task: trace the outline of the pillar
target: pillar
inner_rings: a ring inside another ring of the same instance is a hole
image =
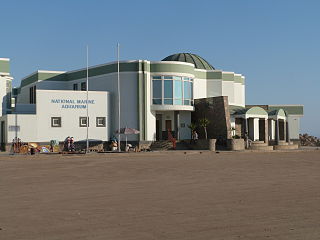
[[[254,139],[252,140],[257,141],[259,141],[259,118],[254,118],[253,121],[253,128],[254,132],[253,135]]]
[[[283,128],[284,134],[284,136],[283,140],[286,141],[287,139],[286,126],[286,122],[284,119],[283,124],[283,126],[284,130]]]
[[[286,138],[287,136],[286,140],[289,144],[290,140],[289,129],[289,122],[287,119],[286,126],[286,131],[287,129],[286,134]]]
[[[278,138],[280,138],[279,133],[279,121],[278,118],[275,122],[276,132],[276,137],[275,135],[276,139],[276,144],[279,144],[280,139]]]
[[[180,120],[180,115],[179,111],[175,111],[174,114],[174,119],[175,117],[174,121],[175,119],[174,125],[176,134],[175,134],[176,136],[175,137],[178,141],[180,138],[179,134]]]
[[[246,133],[248,137],[248,121],[247,118],[242,119],[244,120],[244,123],[245,127],[244,125],[245,129],[244,127],[245,131],[244,135],[246,135]]]
[[[265,134],[264,138],[264,142],[267,143],[268,143],[268,119],[267,118],[264,120],[265,128],[264,134]]]

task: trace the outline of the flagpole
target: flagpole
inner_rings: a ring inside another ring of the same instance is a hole
[[[120,128],[121,128],[120,124],[120,119],[121,113],[120,115],[121,106],[120,85],[120,77],[119,72],[120,68],[119,59],[120,49],[120,45],[118,42],[117,47],[117,74],[118,90],[118,130],[119,134],[118,141],[118,151],[121,152],[121,141],[120,136],[121,138],[120,132]]]
[[[89,83],[88,78],[89,80],[89,59],[88,55],[89,49],[87,44],[87,61],[86,78],[86,119],[87,117],[86,122],[86,153],[90,152],[89,151],[89,119],[88,102],[88,95]]]

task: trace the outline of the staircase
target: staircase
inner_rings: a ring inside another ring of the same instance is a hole
[[[251,144],[251,145],[249,149],[254,150],[265,150],[269,151],[273,150],[273,146],[269,146],[267,142],[266,144],[264,141],[253,141]]]
[[[173,146],[171,141],[167,140],[162,140],[160,141],[156,141],[151,144],[150,149],[153,151],[165,151],[171,149],[172,149]]]

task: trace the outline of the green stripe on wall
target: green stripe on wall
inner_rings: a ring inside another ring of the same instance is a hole
[[[0,60],[0,72],[5,73],[10,73],[10,62],[6,60]]]
[[[76,71],[68,73],[41,73],[43,72],[36,73],[21,81],[21,87],[23,87],[30,84],[38,81],[38,80],[61,81],[69,81],[86,78],[86,70],[78,70],[80,71]],[[111,64],[102,66],[94,67],[89,69],[89,77],[90,77],[111,73],[116,73],[117,71],[117,63],[113,63],[115,64]],[[120,72],[134,72],[139,70],[139,63],[137,62],[133,62],[131,63],[120,63]]]
[[[222,77],[223,81],[234,81],[234,73],[222,73]]]
[[[180,73],[195,74],[194,68],[193,66],[178,64],[157,63],[151,63],[150,70],[152,72],[175,72]]]

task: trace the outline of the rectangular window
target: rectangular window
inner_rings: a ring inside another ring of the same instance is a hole
[[[106,127],[106,118],[104,117],[97,117],[96,120],[96,127]]]
[[[184,105],[191,105],[191,101],[189,100],[184,100]]]
[[[33,98],[33,103],[36,104],[36,86],[33,87],[33,93],[34,91],[33,96],[34,100]]]
[[[164,80],[164,98],[173,98],[173,81],[169,80]]]
[[[191,99],[191,82],[184,82],[184,99]]]
[[[164,104],[168,105],[172,105],[173,103],[173,99],[164,99]]]
[[[153,99],[153,104],[156,105],[161,105],[162,103],[162,99]]]
[[[29,90],[29,103],[32,104],[33,104],[33,87],[30,87]]]
[[[86,91],[87,90],[86,86],[86,82],[81,82],[81,91]]]
[[[32,86],[34,87],[30,87],[29,90],[29,100],[30,104],[35,104],[36,102],[36,86]]]
[[[174,105],[184,105],[182,103],[182,99],[174,99]]]
[[[172,80],[173,78],[173,76],[164,76],[164,79]]]
[[[153,80],[161,80],[161,76],[153,76],[153,78],[152,76]]]
[[[177,99],[182,99],[182,81],[175,80],[174,83],[174,98]]]
[[[162,98],[162,81],[160,80],[153,80],[153,98]]]
[[[79,120],[79,126],[82,127],[87,127],[87,121],[88,123],[87,118],[88,117],[80,117]]]
[[[61,117],[51,117],[51,127],[61,127]]]
[[[76,91],[78,90],[78,84],[76,83],[74,84],[73,85],[73,90]]]

